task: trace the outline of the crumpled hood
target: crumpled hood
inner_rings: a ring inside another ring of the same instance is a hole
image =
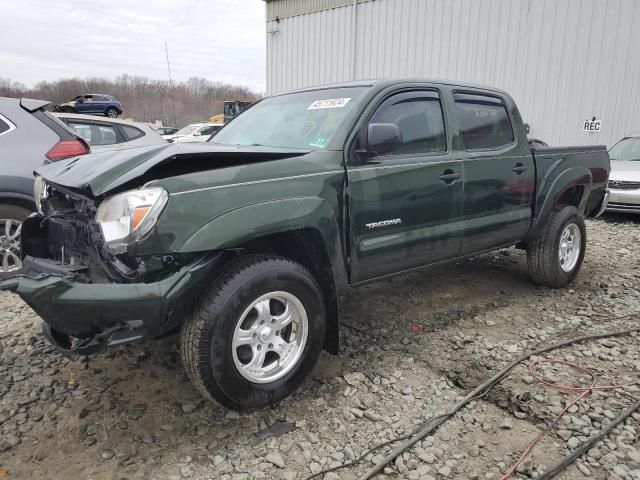
[[[234,162],[241,163],[257,159],[272,160],[303,155],[309,151],[266,147],[216,145],[209,143],[195,143],[173,144],[167,144],[123,149],[80,156],[52,163],[37,169],[35,173],[42,176],[49,182],[80,191],[95,197],[105,194],[143,175],[156,166],[176,161],[176,167],[180,167],[180,161],[184,159],[197,159],[199,164],[193,171],[216,169],[216,160],[225,162],[224,166]],[[178,174],[189,173],[182,170]]]

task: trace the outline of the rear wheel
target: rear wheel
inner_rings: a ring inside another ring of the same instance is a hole
[[[527,249],[529,273],[536,283],[554,288],[565,287],[575,279],[582,265],[586,248],[586,228],[583,216],[575,206],[567,206],[556,210],[552,213],[550,221],[546,228],[536,240],[529,244]]]
[[[0,278],[16,274],[22,267],[20,252],[21,245],[20,238],[22,223],[29,215],[31,212],[25,208],[19,206],[8,204],[0,204]]]
[[[234,260],[227,265],[215,281],[212,288],[192,317],[183,324],[181,335],[181,353],[186,372],[193,383],[203,394],[234,410],[248,410],[260,408],[276,403],[289,395],[300,385],[316,363],[323,345],[326,327],[326,316],[320,288],[309,271],[297,263],[281,257],[261,255],[252,255]]]
[[[105,114],[107,117],[112,118],[117,118],[119,114],[116,108],[112,107],[108,107],[105,113]]]

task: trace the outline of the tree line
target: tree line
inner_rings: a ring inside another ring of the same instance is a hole
[[[182,82],[175,82],[171,85],[168,80],[155,80],[144,77],[124,74],[114,79],[96,77],[88,78],[71,78],[48,82],[39,82],[31,89],[20,83],[0,77],[0,96],[42,99],[58,104],[69,101],[79,95],[90,93],[100,93],[114,96],[122,103],[124,111],[123,117],[143,122],[161,121],[164,125],[181,127],[190,123],[207,120],[212,116],[223,112],[223,102],[227,100],[254,101],[261,96],[249,88],[220,82],[213,82],[201,77],[194,77]]]

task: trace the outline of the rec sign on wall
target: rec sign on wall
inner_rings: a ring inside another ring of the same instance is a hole
[[[595,116],[590,119],[585,120],[583,124],[583,131],[586,133],[600,133],[602,126],[602,120],[595,117]]]

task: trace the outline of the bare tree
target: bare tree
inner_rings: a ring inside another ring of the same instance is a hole
[[[223,111],[223,102],[227,100],[256,101],[260,95],[246,87],[211,81],[200,77],[194,77],[184,82],[174,82],[172,91],[168,81],[150,79],[146,77],[124,74],[114,79],[94,77],[86,78],[69,78],[51,82],[44,81],[38,83],[31,89],[20,83],[0,76],[0,96],[43,99],[57,104],[66,102],[81,94],[92,93],[100,93],[112,95],[122,102],[125,117],[138,121],[153,122],[159,120],[165,125],[174,125],[172,100],[175,101],[177,127],[198,121],[204,121]]]

